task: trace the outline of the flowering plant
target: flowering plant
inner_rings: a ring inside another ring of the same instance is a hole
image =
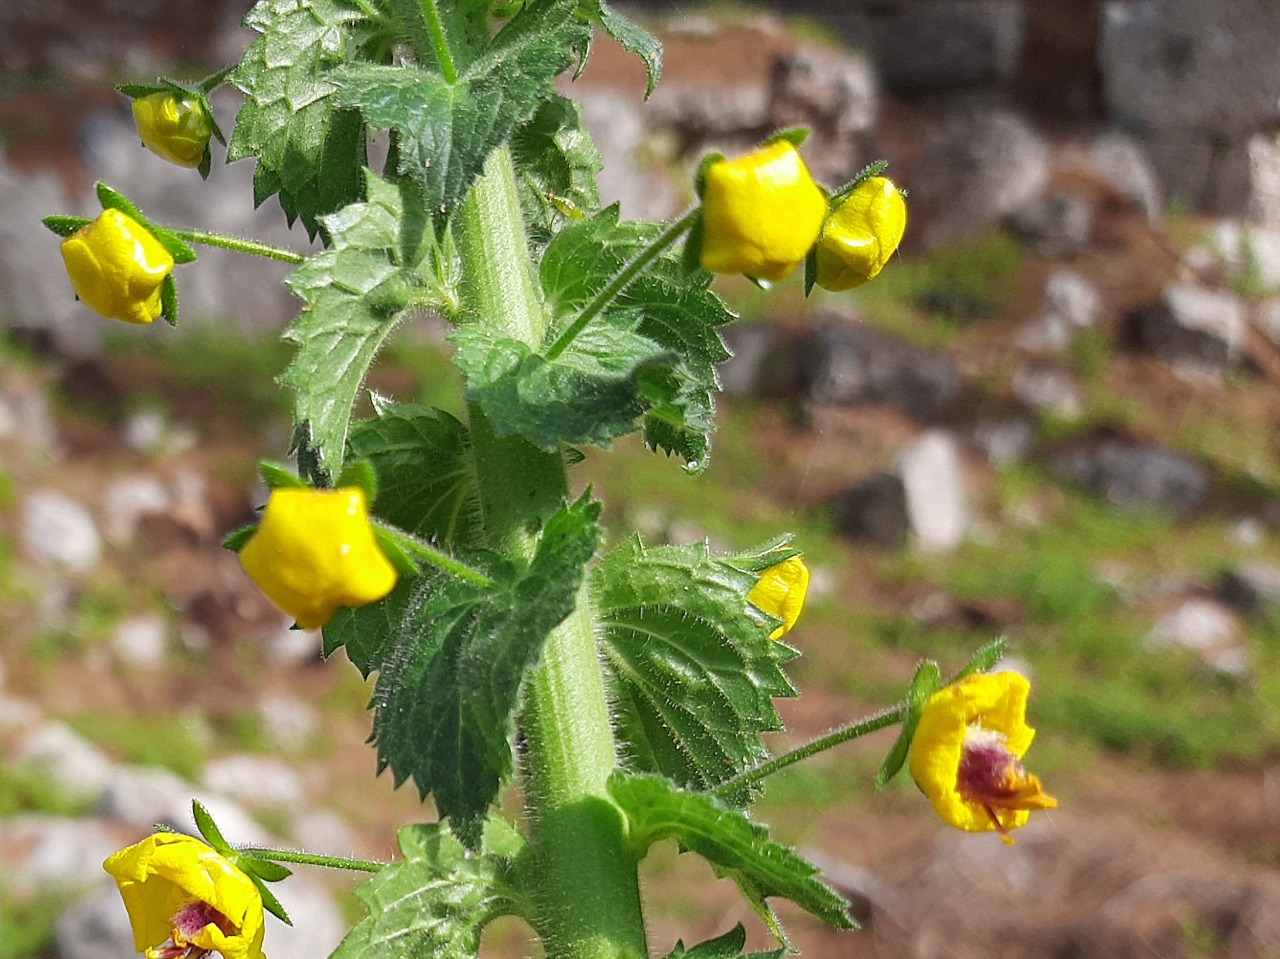
[[[775,757],[761,736],[782,727],[773,699],[797,694],[785,672],[809,577],[799,550],[786,535],[741,553],[714,555],[705,543],[648,545],[635,536],[604,552],[599,502],[572,481],[578,449],[639,431],[648,446],[702,472],[711,453],[717,364],[729,357],[718,328],[736,318],[711,288],[715,271],[780,281],[803,262],[808,285],[849,286],[846,268],[869,280],[884,267],[906,227],[903,199],[872,167],[832,195],[812,180],[799,151],[803,132],[786,132],[739,159],[708,158],[698,176],[699,206],[669,225],[622,221],[595,189],[600,162],[573,103],[555,92],[558,75],[584,65],[600,28],[645,62],[651,92],[662,68],[659,42],[600,0],[342,0],[259,0],[244,22],[259,34],[236,67],[190,88],[174,81],[121,88],[137,101],[178,111],[138,110],[141,137],[207,172],[208,140],[185,125],[203,116],[218,137],[205,97],[224,80],[245,94],[226,156],[256,161],[255,200],[276,197],[288,222],[300,221],[323,248],[309,256],[217,234],[158,225],[105,184],[98,189],[107,221],[131,222],[134,240],[161,264],[96,274],[87,304],[109,315],[179,317],[172,267],[196,259],[191,245],[210,244],[294,263],[288,285],[304,305],[285,336],[297,349],[280,381],[294,392],[296,471],[264,465],[270,499],[261,523],[226,540],[268,596],[376,682],[371,731],[380,766],[433,800],[441,821],[400,830],[401,860],[382,864],[226,845],[206,815],[196,814],[208,845],[161,833],[107,860],[150,959],[210,950],[257,959],[257,905],[284,916],[263,882],[285,879],[284,860],[374,872],[360,894],[369,911],[338,948],[338,959],[417,955],[459,959],[476,955],[483,926],[502,914],[524,917],[552,959],[617,959],[649,955],[636,866],[655,842],[672,837],[732,880],[785,947],[786,938],[768,900],[783,897],[837,928],[854,927],[846,903],[805,860],[747,814],[763,780],[808,755],[895,723],[903,732],[880,772],[885,782],[907,761],[931,799],[949,788],[971,806],[996,809],[994,794],[966,792],[957,758],[972,718],[956,733],[937,665],[922,664],[902,704]],[[451,322],[454,359],[465,378],[466,418],[374,396],[372,417],[352,419],[367,371],[394,328],[430,308]],[[991,727],[1002,765],[987,778],[1028,792],[1033,781],[1017,762],[1029,740],[1002,719]],[[742,927],[687,951],[718,959],[741,955]],[[45,222],[77,250],[89,220],[54,216]],[[527,814],[514,824],[497,812],[504,788],[518,784]],[[369,135],[389,129],[391,152],[378,170],[370,166]],[[961,679],[993,666],[1001,645],[979,651]],[[1021,824],[1030,799],[1012,816],[995,813],[1002,831]],[[170,98],[194,96],[196,114],[183,114]],[[159,294],[134,282],[162,271]],[[78,290],[85,272],[67,258]]]

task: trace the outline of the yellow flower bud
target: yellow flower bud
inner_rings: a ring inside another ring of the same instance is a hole
[[[161,286],[174,267],[174,259],[149,230],[127,215],[115,209],[106,209],[99,217],[62,242],[61,249],[68,276],[79,298],[89,307],[103,316],[140,324],[152,323],[162,313]]]
[[[288,487],[273,490],[260,526],[239,553],[240,563],[266,595],[281,609],[294,616],[300,628],[315,629],[325,625],[340,607],[367,605],[385,597],[396,585],[398,574],[376,544],[363,492],[356,487],[330,490]]]
[[[228,859],[198,839],[186,835],[161,832],[112,855],[104,863],[104,868],[116,881],[132,925],[136,948],[149,959],[178,959],[217,951],[226,959],[263,959],[264,914],[262,897],[252,880]]]
[[[1025,711],[1030,684],[1023,676],[1010,672],[972,675],[933,694],[925,705],[911,743],[909,762],[911,775],[944,821],[962,830],[974,832],[999,831],[1007,845],[1014,842],[1008,831],[1025,825],[1032,810],[1056,808],[1057,800],[1043,791],[1039,778],[1027,773],[1021,762],[1034,737],[1034,730],[1025,724]]]
[[[847,290],[869,281],[881,271],[897,248],[904,233],[907,220],[906,202],[892,182],[884,177],[871,177],[861,184],[830,213],[823,228],[816,252],[817,263],[816,284],[835,293]]]
[[[212,132],[212,126],[204,104],[195,98],[179,96],[169,92],[158,92],[133,100],[132,109],[136,127],[145,146],[155,154],[176,165],[193,168],[199,166],[208,147]]]
[[[782,622],[770,635],[770,639],[779,639],[793,628],[799,617],[806,597],[809,581],[809,571],[799,556],[794,556],[765,570],[757,583],[748,594],[747,598],[753,605]]]
[[[792,143],[781,139],[738,158],[713,163],[706,169],[703,202],[703,232],[700,264],[709,271],[719,273],[740,273],[773,282],[785,278],[805,259],[818,237],[828,204]]]

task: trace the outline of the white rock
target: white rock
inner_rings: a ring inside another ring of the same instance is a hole
[[[1256,223],[1271,227],[1280,227],[1280,143],[1273,134],[1251,136],[1247,144],[1249,194],[1246,210],[1248,216]]]
[[[267,657],[274,665],[293,665],[320,661],[323,640],[320,630],[305,630],[292,628],[294,620],[290,617],[282,621],[279,629],[272,633],[265,641],[265,649]]]
[[[1049,278],[1044,289],[1044,299],[1046,310],[1064,319],[1072,326],[1078,328],[1090,328],[1096,325],[1101,305],[1101,298],[1092,283],[1080,274],[1070,270],[1058,269]]]
[[[1091,152],[1091,166],[1094,171],[1113,186],[1121,196],[1133,202],[1143,213],[1148,222],[1154,222],[1163,212],[1164,200],[1159,178],[1147,153],[1137,141],[1125,134],[1113,131],[1103,134],[1094,142]]]
[[[168,418],[162,410],[154,409],[142,409],[129,416],[124,425],[122,433],[123,442],[128,449],[143,455],[153,455],[162,449],[168,429]]]
[[[22,741],[17,751],[19,762],[41,768],[59,788],[74,797],[97,802],[112,774],[112,763],[102,751],[61,722],[48,721],[32,730]]]
[[[954,549],[964,538],[968,525],[968,515],[965,500],[963,469],[958,444],[950,434],[940,430],[929,430],[904,451],[901,457],[900,466],[909,520],[919,546],[925,552],[939,552]]]
[[[330,955],[348,930],[341,911],[328,891],[316,880],[299,871],[285,881],[274,885],[272,889],[293,922],[292,927],[285,925],[271,915],[267,915],[263,952],[271,959],[314,959]]]
[[[28,701],[0,694],[0,731],[32,727],[41,719],[40,707]]]
[[[168,643],[168,625],[162,617],[154,614],[141,614],[126,618],[119,623],[112,638],[112,648],[118,658],[125,662],[141,666],[157,666],[165,660]]]
[[[65,911],[58,921],[55,931],[56,948],[58,959],[126,959],[137,955],[129,917],[117,890],[113,887],[105,888]]]
[[[171,496],[163,483],[156,477],[145,474],[136,474],[121,477],[113,481],[104,494],[102,511],[103,517],[103,531],[108,543],[118,547],[130,544],[136,538],[139,522],[145,516],[165,513],[171,506]]]
[[[1158,620],[1148,635],[1146,641],[1149,649],[1176,647],[1185,649],[1196,654],[1211,667],[1225,673],[1240,675],[1247,669],[1247,656],[1241,642],[1241,628],[1237,617],[1218,602],[1202,598],[1190,598]]]
[[[100,535],[88,510],[76,500],[54,490],[38,490],[28,495],[23,505],[23,542],[27,554],[38,563],[62,566],[76,573],[87,573],[96,566],[101,556],[102,546]]]
[[[75,887],[95,884],[104,876],[100,868],[103,860],[121,847],[119,836],[103,821],[96,818],[74,819],[41,815],[24,815],[8,820],[0,820],[0,848],[19,851],[15,859],[5,860],[5,879],[15,881],[19,892],[32,892],[53,887]]]
[[[1034,441],[1034,429],[1030,422],[1021,418],[1001,418],[980,421],[975,428],[974,440],[986,455],[989,461],[997,467],[1014,464],[1024,460]]]
[[[233,755],[212,760],[205,765],[204,779],[206,787],[226,794],[235,799],[254,806],[294,806],[302,801],[304,794],[302,782],[295,771],[285,763],[269,758],[246,755]]]
[[[1017,370],[1011,380],[1011,387],[1015,396],[1023,403],[1034,410],[1051,413],[1064,419],[1073,420],[1079,417],[1083,410],[1083,401],[1079,391],[1069,374],[1056,367],[1030,365]]]
[[[196,787],[172,771],[159,767],[117,767],[105,785],[99,809],[103,815],[140,830],[146,830],[156,823],[163,823],[179,829],[189,819],[191,803]]]
[[[262,702],[259,708],[262,721],[264,735],[273,746],[285,752],[296,752],[306,747],[317,735],[320,725],[316,710],[307,703],[299,699],[276,695]]]
[[[299,814],[294,825],[293,836],[299,846],[307,851],[325,855],[361,857],[367,854],[360,846],[358,837],[340,815],[328,809],[309,809]]]

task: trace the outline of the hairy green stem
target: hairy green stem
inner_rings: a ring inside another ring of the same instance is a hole
[[[471,583],[483,587],[493,586],[492,579],[479,571],[457,560],[420,539],[394,527],[375,521],[376,529],[402,550],[413,557],[424,561]]]
[[[375,861],[363,860],[257,847],[241,847],[237,850],[257,858],[276,862],[301,864],[356,871],[375,873],[380,871],[388,864]]]
[[[290,250],[243,238],[192,229],[166,228],[173,234],[185,242],[211,246],[263,257],[291,264],[300,264],[305,261],[306,256]]]
[[[546,353],[546,360],[553,360],[560,356],[578,334],[598,315],[638,276],[691,227],[697,210],[687,212],[669,226],[646,247],[636,254],[584,308],[570,326],[566,328]]]
[[[903,721],[907,713],[907,704],[901,703],[864,719],[838,728],[827,734],[742,772],[717,786],[713,792],[720,797],[730,796],[751,784],[761,781],[779,771],[823,751]]]
[[[421,9],[433,49],[442,73],[447,82],[451,84],[457,83],[459,75],[448,42],[435,0],[421,0]]]
[[[576,609],[550,636],[540,664],[529,677],[521,721],[524,734],[524,793],[537,869],[538,929],[549,959],[636,959],[648,953],[634,856],[626,841],[623,817],[608,795],[605,783],[618,763],[585,588]],[[463,322],[484,323],[535,348],[545,335],[547,319],[532,273],[509,149],[497,149],[461,207],[455,226],[462,265]],[[472,405],[470,419],[483,515],[490,546],[527,555],[535,548],[539,526],[568,496],[568,483],[562,456],[538,449],[519,437],[498,437],[480,408]]]

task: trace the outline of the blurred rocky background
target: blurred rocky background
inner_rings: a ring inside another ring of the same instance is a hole
[[[629,443],[584,465],[618,529],[736,549],[793,528],[815,567],[813,598],[793,641],[802,650],[781,747],[898,698],[920,655],[955,669],[976,646],[1002,633],[1036,686],[1032,720],[1042,731],[1030,762],[1064,803],[1007,850],[995,838],[947,834],[909,784],[869,788],[886,741],[848,748],[771,783],[760,816],[809,853],[856,904],[864,932],[834,936],[796,919],[796,943],[815,955],[945,957],[1270,957],[1280,948],[1280,284],[1280,2],[1264,0],[817,0],[706,7],[656,0],[631,6],[666,42],[665,79],[646,105],[640,66],[603,38],[584,77],[571,86],[606,162],[601,191],[632,217],[671,217],[691,201],[690,173],[706,150],[741,151],[781,125],[813,128],[805,152],[818,176],[834,186],[880,157],[910,194],[911,223],[900,255],[873,284],[847,295],[803,299],[794,281],[765,296],[743,282],[719,282],[744,319],[726,331],[736,356],[721,371],[726,393],[713,467],[698,480]],[[364,684],[344,662],[321,663],[317,636],[289,630],[218,543],[262,502],[255,462],[285,456],[288,404],[271,382],[288,358],[276,336],[298,307],[281,284],[288,267],[208,251],[180,273],[184,328],[122,328],[74,302],[45,214],[93,212],[92,182],[105,179],[157,219],[310,248],[303,232],[286,230],[274,200],[253,210],[250,163],[216,164],[207,183],[144,152],[112,84],[164,74],[197,79],[236,59],[251,37],[239,25],[248,0],[0,0],[0,781],[0,959],[122,959],[133,954],[123,911],[100,871],[101,858],[162,820],[187,829],[190,797],[202,797],[234,841],[272,840],[324,852],[392,856],[394,826],[432,813],[373,775]],[[751,921],[728,890],[669,851],[647,866],[658,951]],[[272,959],[325,955],[357,912],[347,882],[307,872],[279,887],[296,927],[269,930]],[[437,327],[400,333],[368,383],[394,397],[449,406],[456,381]],[[526,931],[503,925],[485,946],[494,955],[525,955]],[[229,132],[238,97],[223,90],[214,105]]]

